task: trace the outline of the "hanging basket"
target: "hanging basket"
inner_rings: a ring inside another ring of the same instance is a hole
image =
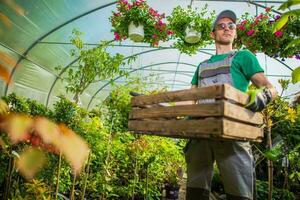
[[[128,30],[128,34],[130,39],[135,42],[139,42],[143,41],[144,37],[144,29],[143,25],[139,24],[137,27],[132,21],[129,25]]]
[[[200,40],[201,33],[198,32],[188,26],[185,31],[185,38],[184,38],[187,43],[189,43],[193,44],[199,42]]]

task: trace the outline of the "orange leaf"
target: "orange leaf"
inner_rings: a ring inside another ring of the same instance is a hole
[[[17,165],[18,169],[23,176],[27,179],[32,179],[35,175],[43,166],[46,160],[45,155],[42,151],[36,148],[34,148],[30,147],[23,152],[21,153],[20,157],[17,161]]]
[[[60,144],[58,147],[59,149],[65,157],[70,163],[75,173],[79,173],[82,169],[83,165],[87,158],[89,153],[89,148],[87,144],[81,137],[77,135],[71,130],[63,124],[59,124],[58,126],[62,133],[60,136]]]
[[[39,117],[35,119],[34,127],[36,135],[37,134],[42,138],[43,142],[47,144],[51,144],[58,145],[59,141],[60,133],[58,128],[57,125],[46,118],[42,117]]]
[[[2,115],[7,114],[9,109],[7,104],[4,100],[0,100],[0,115]]]
[[[10,81],[10,74],[6,68],[1,64],[0,65],[0,77],[7,83],[11,82]]]
[[[10,28],[12,27],[12,23],[10,19],[5,15],[2,13],[0,13],[0,20],[2,21],[4,25]]]
[[[6,64],[11,66],[15,66],[16,62],[14,58],[13,58],[9,55],[3,52],[0,52],[0,60]]]
[[[27,137],[27,134],[30,130],[32,126],[33,120],[29,117],[25,115],[10,114],[5,116],[1,119],[2,124],[2,128],[6,131],[12,143],[16,143],[23,140]]]
[[[13,10],[18,14],[24,16],[25,12],[23,8],[16,3],[15,2],[14,0],[5,0],[5,3]]]

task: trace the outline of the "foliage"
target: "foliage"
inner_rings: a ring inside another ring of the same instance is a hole
[[[128,38],[128,26],[132,21],[136,26],[141,23],[144,27],[144,37],[143,42],[150,43],[151,46],[157,46],[159,41],[166,41],[168,38],[168,34],[171,34],[171,32],[167,30],[167,27],[163,20],[166,16],[164,14],[160,14],[155,10],[149,6],[145,0],[134,0],[132,4],[125,0],[119,0],[117,3],[117,12],[113,12],[113,16],[110,17],[110,22],[112,23],[113,31],[115,36],[115,40],[120,41]]]
[[[54,118],[53,117],[53,112],[50,110],[44,105],[40,103],[35,100],[29,99],[30,98],[26,99],[26,104],[28,105],[30,112],[29,114],[32,116],[41,116],[46,117],[50,119]]]
[[[300,127],[299,120],[300,122],[300,116],[296,110],[297,104],[292,104],[284,97],[282,95],[289,85],[291,81],[287,80],[279,80],[280,85],[283,89],[280,95],[272,102],[266,108],[263,113],[265,117],[265,122],[268,126],[272,128],[272,136],[273,146],[270,150],[266,150],[265,145],[266,141],[258,146],[261,152],[264,152],[264,156],[269,159],[273,161],[274,169],[274,186],[280,188],[284,188],[288,189],[292,192],[298,191],[299,187],[300,179],[298,179],[298,175],[300,170],[299,165],[299,159]],[[261,180],[264,180],[266,175],[265,171],[267,166],[263,163],[256,167],[256,172],[262,172],[259,176]]]
[[[73,34],[70,40],[76,49],[71,49],[71,56],[78,58],[76,68],[71,67],[67,69],[67,76],[62,79],[68,82],[66,90],[75,94],[75,100],[77,104],[79,97],[90,84],[94,82],[108,79],[111,80],[117,75],[124,75],[125,71],[121,70],[118,66],[126,64],[123,60],[124,56],[118,53],[113,56],[107,52],[107,48],[110,42],[105,41],[101,41],[97,47],[88,49],[87,47],[83,45],[83,42],[81,38],[82,33],[77,30],[73,30]],[[62,66],[58,66],[55,70],[62,70]],[[127,62],[130,63],[132,59],[128,59]]]
[[[252,17],[247,13],[243,15],[240,21],[237,26],[237,31],[238,37],[235,42],[236,47],[239,48],[245,47],[254,53],[259,52],[263,52],[269,56],[277,58],[278,57],[284,58],[296,56],[297,59],[299,59],[299,45],[291,47],[286,49],[287,45],[292,41],[300,34],[299,30],[300,22],[299,18],[291,18],[288,22],[285,27],[273,33],[274,22],[278,21],[281,17],[280,15],[276,15],[271,14],[271,8],[267,8],[266,12],[262,13],[256,17]]]
[[[25,99],[17,96],[15,93],[11,93],[10,95],[3,97],[2,98],[9,106],[11,112],[19,113],[28,114],[30,113],[30,109],[28,104],[27,104]]]
[[[292,83],[295,84],[300,81],[300,66],[298,67],[297,68],[293,70],[292,75]]]
[[[189,54],[189,55],[197,53],[198,49],[212,43],[210,36],[211,29],[213,20],[215,17],[215,12],[207,13],[207,5],[200,10],[202,11],[194,10],[190,7],[183,9],[180,5],[174,8],[171,15],[167,17],[168,23],[168,28],[173,32],[172,38],[177,40],[173,46],[181,51],[180,52]],[[200,41],[194,44],[187,43],[184,39],[185,37],[185,31],[188,26],[202,35]],[[203,17],[207,14],[210,16],[206,18]]]
[[[274,188],[273,192],[272,197],[273,200],[283,200],[281,199],[288,200],[294,200],[295,198],[294,194],[288,191],[289,190]],[[268,199],[268,183],[264,181],[260,181],[258,180],[256,181],[257,187],[257,200],[263,200]]]
[[[276,22],[274,27],[273,28],[273,32],[280,30],[286,25],[290,18],[297,17],[299,17],[300,15],[300,9],[297,9],[291,10],[290,7],[295,6],[298,4],[300,4],[300,2],[295,0],[288,0],[282,4],[279,8],[279,10],[284,10],[288,9],[290,10],[284,13],[283,12],[281,19],[280,19]],[[290,48],[289,47],[294,45],[300,42],[299,34],[298,33],[298,38],[290,43],[286,48]],[[295,29],[297,28],[296,26]]]

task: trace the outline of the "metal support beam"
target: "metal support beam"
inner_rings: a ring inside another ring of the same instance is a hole
[[[162,63],[158,63],[145,66],[135,69],[132,70],[128,73],[133,73],[133,72],[147,68],[158,65],[162,65],[169,64],[173,63],[174,64],[178,62],[164,62]],[[109,82],[105,84],[101,87],[100,88],[100,89],[95,92],[95,93],[91,98],[88,104],[87,109],[88,110],[89,108],[91,103],[97,94],[104,88],[110,84],[110,82]],[[121,75],[117,77],[112,80],[113,81],[117,80],[123,77],[125,75]],[[193,66],[197,67],[196,65]]]
[[[16,63],[16,64],[10,74],[9,79],[10,80],[11,80],[14,74],[17,67],[24,58],[26,58],[27,55],[30,51],[32,49],[38,44],[38,42],[42,40],[57,30],[66,25],[82,17],[92,13],[99,10],[115,4],[118,1],[114,1],[114,2],[109,3],[98,7],[91,10],[75,17],[69,20],[54,28],[36,40],[29,46],[18,60]],[[5,88],[4,95],[7,95],[8,89],[9,84],[7,83]]]

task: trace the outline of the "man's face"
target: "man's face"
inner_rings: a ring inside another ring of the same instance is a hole
[[[217,23],[214,32],[211,33],[211,37],[215,40],[215,43],[226,45],[232,44],[234,40],[236,37],[236,29],[234,25],[233,27],[231,23],[235,24],[234,23],[230,18],[221,18]]]

